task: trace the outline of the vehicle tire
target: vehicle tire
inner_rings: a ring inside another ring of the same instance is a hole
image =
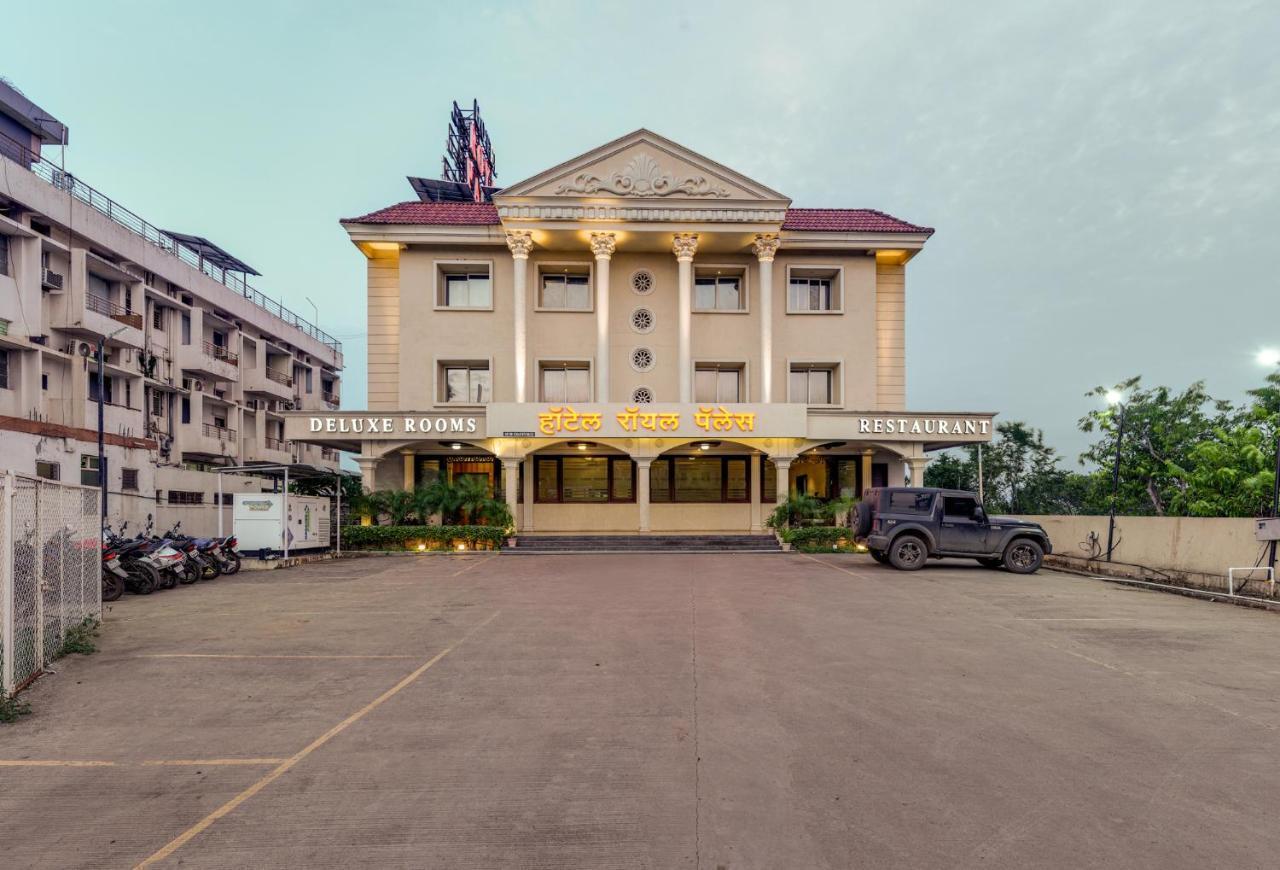
[[[202,557],[199,561],[200,580],[209,580],[214,579],[221,575],[218,565],[210,558],[206,558]]]
[[[104,571],[102,578],[102,598],[103,602],[113,602],[121,598],[125,590],[125,584],[124,580],[115,574],[109,571]]]
[[[854,519],[852,532],[855,539],[864,539],[870,532],[873,519],[872,505],[868,502],[864,500],[857,503]]]
[[[928,550],[926,542],[918,536],[913,534],[902,534],[891,543],[888,552],[889,563],[898,570],[911,571],[923,568],[928,558]]]
[[[142,566],[136,564],[127,569],[130,576],[126,583],[128,589],[135,594],[142,595],[149,595],[155,590],[155,584],[151,575],[144,570]]]
[[[135,562],[134,565],[138,572],[148,577],[153,588],[171,588],[171,586],[164,586],[165,581],[159,570],[144,562]]]
[[[1036,572],[1041,566],[1044,554],[1042,546],[1035,540],[1026,537],[1013,540],[1005,549],[1003,559],[1004,567],[1011,572],[1018,574],[1031,574]]]
[[[869,553],[876,562],[882,564],[889,564],[889,557],[886,551],[875,549],[870,549]]]
[[[184,585],[189,585],[198,581],[201,575],[199,570],[194,564],[189,561],[185,561],[175,570],[178,575],[179,582]]]
[[[229,564],[222,566],[221,570],[224,575],[233,575],[239,572],[241,568],[241,559],[238,553],[226,553],[225,556]]]
[[[985,568],[992,569],[998,569],[1002,567],[1003,563],[1003,559],[999,557],[979,557],[976,561]]]
[[[157,588],[168,589],[174,588],[178,582],[178,577],[173,571],[166,571],[159,574],[159,579],[157,584]]]

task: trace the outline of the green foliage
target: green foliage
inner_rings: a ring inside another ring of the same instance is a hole
[[[415,493],[405,490],[386,490],[378,493],[379,511],[388,515],[393,526],[399,526],[404,525],[407,518],[416,511]]]
[[[1060,468],[1057,452],[1044,442],[1043,432],[1017,420],[998,424],[992,444],[984,446],[982,469],[984,503],[989,513],[1041,514],[1088,513],[1098,506],[1078,500],[1093,492],[1093,487],[1079,479],[1087,476],[1069,473]],[[979,488],[978,473],[978,447],[974,445],[960,450],[943,453],[926,467],[924,485],[977,492]]]
[[[850,528],[839,526],[803,526],[782,531],[782,539],[792,545],[794,549],[805,552],[830,551],[834,548],[839,549],[846,547],[853,537]]]
[[[31,713],[30,705],[15,697],[0,692],[0,723],[9,723],[17,721],[20,717]]]
[[[98,634],[100,623],[96,618],[87,616],[78,624],[66,630],[62,644],[54,658],[59,658],[73,654],[88,655],[97,651],[95,640]]]
[[[421,543],[427,549],[454,549],[458,543],[464,543],[468,549],[495,549],[501,546],[506,537],[506,530],[497,526],[466,525],[462,526],[409,526],[375,525],[371,526],[352,526],[343,529],[342,538],[344,548],[355,550],[416,550]]]
[[[425,522],[433,515],[449,516],[458,510],[460,505],[458,490],[441,475],[426,486],[418,488],[415,492],[416,509],[419,517]]]
[[[801,525],[806,522],[818,519],[822,513],[823,506],[821,500],[806,494],[797,494],[789,497],[787,501],[777,506],[767,520],[766,525],[771,528],[778,529]]]

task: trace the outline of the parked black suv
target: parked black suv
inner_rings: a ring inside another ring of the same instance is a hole
[[[858,506],[854,527],[854,540],[866,545],[875,560],[905,571],[923,568],[928,558],[950,557],[973,558],[988,568],[1003,567],[1014,573],[1029,574],[1038,570],[1045,554],[1052,551],[1048,536],[1039,524],[1010,517],[988,517],[974,493],[934,488],[891,487],[867,490]]]

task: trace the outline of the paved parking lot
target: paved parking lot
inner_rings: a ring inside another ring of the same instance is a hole
[[[1024,578],[958,563],[903,575],[856,556],[631,555],[506,557],[479,555],[354,559],[231,578],[117,603],[108,614],[99,654],[67,661],[27,693],[36,714],[0,731],[0,864],[16,867],[189,867],[638,868],[1271,867],[1280,853],[1280,780],[1273,742],[1280,719],[1279,616],[1047,572]]]

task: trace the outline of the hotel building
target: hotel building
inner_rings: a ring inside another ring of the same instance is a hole
[[[759,532],[773,507],[790,493],[857,497],[868,486],[921,481],[928,451],[991,437],[992,414],[907,410],[904,305],[907,267],[934,231],[871,209],[795,209],[786,195],[644,129],[472,202],[438,201],[430,182],[412,179],[420,197],[341,222],[368,264],[369,410],[339,414],[289,414],[286,437],[355,450],[366,487],[417,488],[440,476],[478,475],[509,502],[521,532]]]
[[[283,413],[291,409],[332,410],[339,406],[342,354],[339,342],[253,288],[246,279],[257,272],[205,238],[156,227],[61,167],[56,147],[67,143],[68,129],[14,89],[0,81],[0,399],[0,423],[4,444],[0,468],[70,482],[98,486],[98,340],[104,340],[104,426],[109,522],[129,519],[133,529],[151,512],[161,528],[180,518],[188,531],[211,533],[216,527],[217,467],[294,463],[336,469],[338,453],[331,445],[294,444],[285,437]],[[261,477],[224,474],[225,501],[233,491],[260,491],[272,485]]]

